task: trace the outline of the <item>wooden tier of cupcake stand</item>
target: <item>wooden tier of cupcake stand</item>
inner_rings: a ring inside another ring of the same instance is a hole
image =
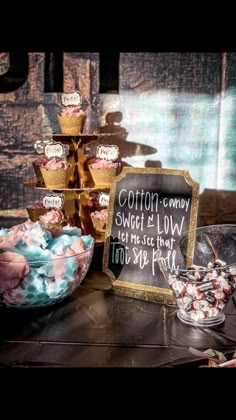
[[[97,210],[96,206],[92,207],[90,198],[92,193],[103,193],[109,197],[110,188],[106,185],[95,185],[92,178],[89,170],[87,164],[88,159],[95,156],[96,149],[100,144],[115,145],[120,149],[120,158],[130,157],[136,155],[147,155],[156,153],[156,149],[152,147],[136,142],[121,141],[117,133],[94,133],[90,134],[85,134],[74,135],[60,134],[53,134],[52,138],[54,142],[62,143],[67,149],[67,161],[71,167],[68,182],[68,188],[50,190],[55,194],[63,194],[64,201],[63,208],[65,218],[72,226],[76,226],[82,229],[83,234],[91,234],[95,239],[96,243],[104,242],[104,236],[96,234],[90,216],[91,212]],[[35,188],[48,191],[48,188],[38,185],[37,178],[23,183],[27,187]]]
[[[67,161],[71,168],[69,173],[68,188],[61,189],[55,188],[51,190],[39,184],[36,178],[32,180],[24,182],[25,187],[35,188],[39,190],[45,191],[45,194],[49,194],[62,195],[63,197],[63,210],[65,219],[70,225],[80,227],[82,230],[83,234],[91,234],[95,239],[96,243],[100,243],[104,241],[104,235],[98,234],[95,231],[90,215],[91,212],[97,210],[97,205],[91,206],[91,194],[96,193],[96,194],[103,193],[109,198],[110,188],[106,185],[94,185],[94,183],[86,163],[89,157],[94,156],[95,149],[100,142],[101,137],[107,138],[109,134],[100,135],[94,134],[81,134],[76,136],[61,134],[52,134],[53,141],[62,143],[64,146],[68,147],[67,154]]]

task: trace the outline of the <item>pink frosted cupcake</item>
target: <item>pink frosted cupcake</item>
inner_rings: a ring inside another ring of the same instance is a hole
[[[45,228],[50,231],[53,237],[57,236],[60,234],[65,221],[64,215],[62,211],[53,209],[48,211],[43,215],[39,216],[39,221],[43,224],[44,228]]]
[[[34,170],[38,183],[39,186],[44,186],[44,182],[43,177],[42,175],[40,166],[44,164],[46,164],[49,159],[45,156],[41,156],[34,160],[32,163]]]
[[[48,210],[44,207],[42,202],[38,201],[36,201],[31,207],[27,207],[27,211],[30,219],[32,222],[35,222],[39,220],[39,216],[44,215]]]
[[[78,106],[65,106],[58,116],[58,120],[62,134],[77,135],[82,133],[83,131],[86,119],[86,113]]]
[[[48,160],[47,163],[43,164],[40,166],[44,182],[46,187],[50,189],[60,189],[67,188],[68,180],[68,170],[69,166],[67,162],[60,159],[54,157]]]
[[[91,218],[95,231],[97,235],[103,235],[105,234],[106,226],[108,215],[108,210],[106,209],[104,209],[100,211],[95,211],[90,213]]]
[[[111,184],[115,176],[118,175],[120,167],[120,163],[107,160],[103,159],[96,158],[94,162],[88,166],[90,172],[93,179],[95,185],[97,186],[106,187],[110,187]]]

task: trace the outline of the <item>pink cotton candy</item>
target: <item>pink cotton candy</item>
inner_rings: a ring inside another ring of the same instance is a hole
[[[0,236],[0,247],[1,249],[8,248],[14,248],[21,238],[22,238],[23,234],[22,232],[13,231],[8,234],[9,235]]]
[[[10,229],[9,234],[3,237],[0,236],[0,249],[7,248],[14,248],[18,243],[21,239],[27,246],[32,245],[43,246],[44,248],[43,242],[46,245],[44,237],[45,232],[42,228],[38,222],[34,223],[28,219],[27,221],[14,227]]]
[[[73,252],[77,254],[78,253],[84,252],[87,249],[82,239],[80,238],[78,238],[70,247],[70,248]]]
[[[24,238],[25,232],[26,232],[32,228],[33,224],[34,223],[29,220],[27,220],[27,221],[21,224],[15,226],[10,229],[8,234],[3,236],[0,236],[0,247],[1,249],[8,248],[14,248],[19,241],[19,240]]]
[[[7,251],[0,254],[0,274],[1,272],[0,281],[0,294],[12,289],[15,288],[29,271],[29,266],[25,257],[20,254]]]
[[[39,224],[33,224],[35,225],[31,227],[31,229],[25,231],[21,239],[22,239],[27,246],[34,245],[39,245],[40,243],[40,242],[44,236],[44,232]]]
[[[76,255],[76,257],[75,257],[79,265],[77,272],[82,272],[86,267],[89,263],[89,256],[86,252],[84,253],[87,249],[86,246],[81,238],[79,238],[71,245],[70,250],[72,250]]]
[[[27,220],[27,221],[21,224],[17,225],[12,228],[11,229],[11,233],[16,233],[20,232],[22,233],[26,232],[35,226],[35,225],[31,220]]]
[[[53,255],[52,258],[53,267],[53,271],[55,278],[56,282],[58,280],[64,279],[63,278],[66,272],[66,259],[64,258],[59,258]]]
[[[15,304],[19,305],[20,304],[24,304],[25,300],[24,296],[22,295],[18,289],[19,288],[15,288],[15,289],[8,290],[2,295],[5,301],[10,304]]]

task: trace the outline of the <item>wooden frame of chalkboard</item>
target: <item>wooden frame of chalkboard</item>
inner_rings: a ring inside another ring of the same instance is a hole
[[[187,170],[171,169],[124,167],[122,171],[114,180],[110,192],[108,215],[104,246],[103,263],[103,271],[110,277],[112,284],[112,289],[115,293],[147,300],[162,302],[171,304],[175,301],[157,262],[158,258],[165,258],[166,263],[169,268],[176,268],[191,265],[193,258],[198,206],[199,184],[193,180]],[[187,259],[183,261],[183,256],[178,245],[181,238],[188,231]]]

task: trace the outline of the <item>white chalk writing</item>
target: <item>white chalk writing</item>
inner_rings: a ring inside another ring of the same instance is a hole
[[[140,270],[145,270],[145,267],[149,266],[153,276],[156,276],[160,269],[158,261],[162,260],[169,269],[178,269],[177,252],[178,240],[186,227],[186,217],[191,207],[191,197],[176,197],[146,190],[142,188],[138,189],[131,189],[122,188],[119,192],[117,198],[117,205],[113,220],[114,225],[118,228],[117,235],[118,242],[112,244],[112,263],[124,265],[132,264]]]

